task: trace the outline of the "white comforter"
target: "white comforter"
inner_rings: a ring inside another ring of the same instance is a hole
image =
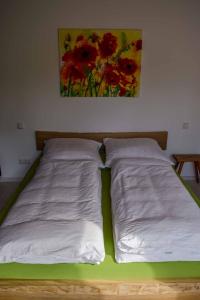
[[[15,205],[12,208],[0,229],[0,263],[12,262],[35,263],[42,263],[46,264],[55,263],[100,263],[104,258],[104,248],[102,226],[101,201],[101,188],[100,173],[97,163],[90,161],[42,161],[35,176],[21,194]]]
[[[111,188],[112,206],[116,262],[145,262],[168,261],[190,261],[200,260],[200,210],[173,170],[170,164],[160,160],[144,159],[121,159],[114,163],[112,170],[112,183]]]

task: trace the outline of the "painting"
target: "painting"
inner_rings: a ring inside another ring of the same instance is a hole
[[[139,96],[140,86],[141,64],[142,38],[142,30],[130,29],[58,29],[59,39],[59,60],[60,82],[60,94],[64,97],[135,97]]]

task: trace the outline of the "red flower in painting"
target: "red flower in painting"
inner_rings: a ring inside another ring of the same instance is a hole
[[[119,76],[114,72],[109,72],[111,73],[107,73],[105,76],[105,81],[108,83],[106,84],[113,85],[117,85],[119,82]]]
[[[99,48],[100,52],[102,58],[106,58],[112,55],[113,55],[116,50],[117,46],[117,38],[113,35],[110,33],[105,33],[102,40],[99,44]]]
[[[75,64],[90,64],[94,63],[98,54],[96,48],[88,44],[85,44],[79,47],[75,47],[73,53],[73,59]]]
[[[119,84],[120,78],[118,74],[117,74],[115,69],[112,65],[108,64],[105,67],[104,74],[104,78],[107,84],[111,85],[115,85]]]
[[[119,66],[119,71],[126,74],[127,75],[131,75],[136,72],[137,68],[137,65],[134,60],[126,58],[121,58],[118,60]]]
[[[73,81],[82,80],[87,77],[86,76],[88,72],[92,70],[95,66],[95,61],[97,56],[97,52],[96,48],[91,46],[87,44],[85,44],[77,48],[76,46],[73,51],[74,52],[70,51],[66,52],[61,59],[65,62],[61,70],[61,76],[62,80],[66,83],[68,79],[72,80]]]
[[[73,81],[81,80],[85,78],[85,75],[82,69],[70,63],[71,64],[66,64],[62,67],[60,75],[61,75],[61,78],[64,84],[66,84],[66,83],[69,78]]]
[[[67,62],[69,63],[65,63],[61,69],[61,78],[64,84],[66,84],[66,83],[69,78],[73,81],[81,80],[85,78],[85,75],[83,69],[79,66],[75,66],[72,61]]]
[[[140,39],[141,40],[137,40],[135,44],[136,48],[137,52],[138,51],[142,49],[142,40]]]
[[[76,39],[76,43],[77,42],[84,40],[84,36],[82,35],[78,35]]]
[[[69,71],[70,73],[70,75],[69,73],[70,77],[73,81],[82,80],[85,78],[85,75],[82,69],[77,67],[78,66],[73,66],[75,65],[71,66]]]
[[[120,96],[124,96],[126,93],[126,89],[124,87],[120,87],[119,97]]]
[[[72,52],[70,51],[66,52],[65,53],[62,57],[62,59],[63,61],[68,63],[68,62],[72,61],[73,57]]]

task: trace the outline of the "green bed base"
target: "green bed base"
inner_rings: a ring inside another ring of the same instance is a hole
[[[56,264],[52,265],[34,264],[22,264],[18,263],[0,264],[0,279],[55,279],[82,280],[119,280],[170,279],[178,278],[182,279],[187,278],[200,278],[200,262],[178,262],[144,263],[139,263],[117,264],[114,257],[114,248],[112,234],[111,212],[110,203],[110,170],[105,168],[102,172],[102,202],[104,222],[104,236],[106,255],[104,262],[99,265],[79,264]],[[2,222],[12,205],[16,200],[19,194],[30,180],[33,176],[40,160],[39,157],[34,163],[18,187],[14,194],[8,199],[4,208],[0,213],[0,222]],[[200,207],[200,201],[196,195],[186,185],[186,187]]]

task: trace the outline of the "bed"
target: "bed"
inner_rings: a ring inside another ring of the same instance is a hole
[[[99,265],[67,264],[44,265],[32,264],[34,265],[13,263],[0,265],[0,299],[65,299],[172,299],[200,299],[200,262],[137,263],[123,264],[116,264],[114,257],[110,204],[110,172],[108,168],[102,171],[102,194],[104,225],[104,233],[106,256],[105,261]],[[107,133],[79,133],[41,132],[36,131],[36,138],[37,149],[42,151],[44,140],[57,137],[77,137],[88,138],[100,141],[106,137],[114,137],[119,138],[126,137],[149,137],[157,140],[162,149],[166,149],[167,141],[167,132]],[[38,166],[39,158],[38,158],[20,184],[15,194],[8,200],[7,205],[1,213],[1,221],[5,216],[9,208],[16,200],[17,196],[30,180]],[[195,202],[199,203],[199,200],[192,194]]]
[[[31,181],[22,192],[18,199],[9,212],[0,229],[0,263],[10,263],[14,262],[32,264],[82,263],[99,264],[104,260],[105,255],[103,233],[103,225],[101,203],[101,176],[97,161],[87,160],[80,160],[46,159],[46,154],[42,158],[35,174]],[[51,145],[60,144],[66,155],[66,141],[60,140],[59,141],[51,140]],[[68,139],[67,143],[73,143],[73,147],[77,149],[76,142]],[[56,157],[61,157],[56,149]],[[65,147],[62,146],[64,141]]]
[[[200,261],[200,210],[188,191],[184,187],[174,171],[172,167],[174,163],[171,159],[166,156],[155,140],[147,138],[129,139],[116,139],[108,138],[103,140],[106,150],[106,166],[111,167],[111,189],[112,209],[113,231],[115,250],[115,258],[118,263],[143,262],[194,261]]]

